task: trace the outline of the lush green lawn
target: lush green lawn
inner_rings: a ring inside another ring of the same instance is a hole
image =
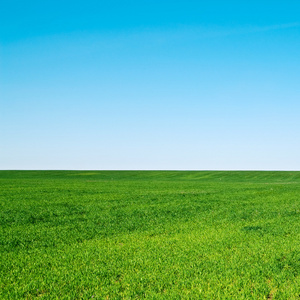
[[[300,291],[300,172],[169,172],[151,171],[145,172],[89,171],[0,171],[0,299],[130,299],[137,298],[160,299],[299,299]]]

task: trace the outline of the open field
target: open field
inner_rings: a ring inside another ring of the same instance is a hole
[[[226,172],[130,171],[0,171],[0,299],[207,299],[299,299],[300,289],[300,172]]]

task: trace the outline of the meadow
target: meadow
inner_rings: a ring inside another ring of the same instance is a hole
[[[299,299],[300,291],[300,172],[216,171],[0,171],[0,299],[228,299]]]

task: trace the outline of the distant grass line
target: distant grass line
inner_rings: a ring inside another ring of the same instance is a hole
[[[300,182],[300,171],[151,171],[153,170],[145,171],[85,171],[81,170],[77,171],[36,171],[32,170],[28,171],[0,171],[0,178],[14,179],[21,178],[23,179],[30,178],[30,179],[43,177],[43,179],[69,179],[68,176],[76,176],[77,181],[81,176],[86,177],[92,177],[93,179],[104,180],[142,180],[201,180],[212,180],[219,179],[229,181],[246,181],[250,179],[252,181],[261,181],[265,180],[269,182],[277,181],[279,182],[289,180],[289,181],[293,180],[296,182]]]
[[[0,171],[0,299],[222,299],[299,299],[300,291],[300,172],[292,171]]]

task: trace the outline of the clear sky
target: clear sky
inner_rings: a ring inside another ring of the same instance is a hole
[[[75,1],[30,1],[0,0],[0,169],[132,169],[241,170],[300,170],[300,1],[173,1],[129,1]]]

